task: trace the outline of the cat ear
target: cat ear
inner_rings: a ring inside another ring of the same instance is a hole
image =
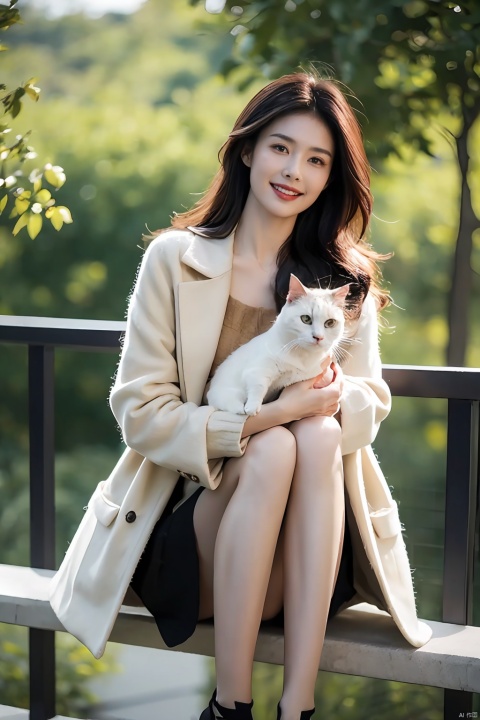
[[[344,307],[345,300],[349,292],[350,288],[350,283],[332,291],[332,295],[334,304],[340,307]]]
[[[300,297],[307,295],[307,291],[306,289],[296,276],[292,273],[290,277],[289,291],[288,292],[286,302],[290,303]]]

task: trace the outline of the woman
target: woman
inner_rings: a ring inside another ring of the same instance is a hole
[[[214,617],[217,687],[200,720],[252,718],[251,675],[256,639],[261,622],[284,623],[286,679],[276,714],[284,720],[307,720],[313,716],[314,689],[328,618],[349,604],[366,599],[391,613],[403,635],[416,647],[429,640],[430,628],[417,620],[411,577],[396,506],[369,446],[390,407],[390,394],[382,379],[378,345],[377,313],[389,300],[378,284],[377,256],[364,241],[372,206],[368,166],[356,117],[335,83],[297,72],[270,83],[248,103],[223,147],[222,166],[203,199],[190,211],[173,218],[173,228],[156,237],[145,254],[130,302],[125,342],[110,402],[128,447],[110,477],[96,488],[83,521],[52,584],[51,603],[62,623],[100,657],[129,584],[152,613],[167,645],[174,646],[190,637],[198,621]],[[284,302],[291,271],[307,286],[352,284],[346,316],[350,341],[343,365],[326,363],[315,379],[290,386],[252,418],[216,410],[204,403],[205,388],[216,366],[238,345],[267,329]]]

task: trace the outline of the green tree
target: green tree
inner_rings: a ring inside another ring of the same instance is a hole
[[[117,653],[111,651],[101,660],[92,659],[91,653],[74,638],[63,633],[59,633],[57,639],[57,665],[60,670],[57,682],[57,699],[56,708],[59,715],[77,717],[88,717],[88,711],[98,699],[88,688],[89,681],[95,675],[104,675],[120,671],[116,658]],[[0,624],[0,697],[2,704],[18,708],[29,708],[29,683],[28,638],[26,629],[12,625]]]
[[[473,151],[472,131],[480,113],[480,10],[475,0],[364,0],[353,4],[347,0],[252,0],[240,1],[224,11],[217,20],[222,30],[231,29],[236,41],[232,56],[222,67],[227,76],[241,67],[240,80],[241,86],[260,74],[269,78],[298,68],[318,59],[333,67],[339,79],[351,87],[362,102],[369,123],[365,130],[369,154],[373,158],[384,157],[393,152],[403,157],[405,144],[425,153],[432,153],[430,127],[441,119],[443,130],[452,140],[458,164],[461,193],[458,211],[459,216],[449,299],[449,339],[446,359],[449,365],[464,365],[468,342],[469,312],[473,281],[472,256],[474,233],[480,228],[479,215],[472,200],[470,155]],[[225,3],[211,1],[215,11],[220,12]],[[245,75],[244,62],[249,63],[249,74]]]
[[[214,68],[230,51],[230,40],[205,38],[194,31],[191,7],[179,8],[165,2],[160,26],[156,21],[158,11],[152,3],[133,16],[110,16],[96,20],[75,14],[51,22],[34,13],[25,13],[25,25],[19,27],[4,65],[8,78],[33,66],[44,67],[42,114],[37,105],[26,106],[20,121],[27,127],[34,125],[37,151],[69,168],[69,181],[61,190],[76,222],[63,229],[63,243],[56,242],[55,231],[47,226],[37,240],[34,254],[24,243],[12,243],[9,228],[0,228],[0,274],[2,285],[0,312],[6,314],[122,319],[142,252],[142,232],[169,225],[171,212],[192,204],[215,171],[217,151],[245,99],[226,81],[215,75]],[[117,361],[116,354],[57,352],[56,357],[57,449],[71,448],[79,442],[117,446],[120,438],[106,401]],[[26,356],[22,348],[2,348],[3,379],[1,386],[0,429],[3,441],[28,446],[22,410],[25,406]]]
[[[23,99],[28,96],[36,102],[40,95],[40,88],[35,85],[37,79],[32,77],[13,90],[7,90],[6,84],[0,83],[0,90],[5,93],[0,99],[3,106],[3,116],[0,122],[0,215],[9,207],[10,211],[9,218],[16,219],[12,235],[16,235],[25,227],[31,239],[35,239],[42,229],[43,217],[49,219],[52,225],[57,231],[61,229],[64,223],[72,223],[70,210],[64,206],[58,206],[49,189],[43,186],[45,181],[53,190],[60,189],[67,178],[62,167],[47,163],[41,168],[32,168],[27,176],[24,166],[37,157],[35,150],[29,143],[30,131],[16,135],[14,140],[9,144],[12,131],[11,123],[21,112]],[[0,30],[6,31],[13,25],[21,21],[20,13],[16,7],[18,0],[10,0],[8,7],[0,4]],[[0,51],[5,51],[7,46],[1,45]]]
[[[46,223],[32,253],[28,245],[12,241],[8,222],[0,230],[1,313],[121,319],[142,251],[141,231],[168,226],[171,213],[191,205],[217,169],[216,154],[244,103],[266,81],[263,74],[239,92],[232,79],[248,81],[253,70],[248,66],[237,67],[228,79],[214,73],[231,55],[234,36],[194,27],[205,17],[204,7],[152,0],[133,16],[110,15],[95,21],[79,13],[52,21],[25,9],[25,24],[17,27],[3,65],[6,78],[29,77],[32,68],[42,67],[42,104],[27,103],[17,121],[26,128],[35,127],[34,144],[44,158],[69,168],[69,181],[62,189],[64,201],[72,210],[76,223],[64,228],[60,244],[53,229]],[[457,168],[444,138],[427,129],[434,158],[400,144],[373,177],[376,208],[371,237],[379,251],[395,250],[396,257],[385,266],[385,278],[390,282],[396,303],[386,316],[397,332],[387,328],[382,336],[383,361],[419,364],[441,364],[447,334],[445,300],[450,280],[449,262],[454,242],[457,195],[445,187],[457,187]],[[421,616],[439,619],[442,560],[444,488],[445,408],[441,401],[423,402],[397,399],[376,443],[384,471],[398,501],[407,531],[405,538],[413,560]],[[77,353],[60,349],[56,355],[58,560],[68,544],[95,484],[106,476],[120,453],[120,439],[106,401],[116,363],[115,354]],[[27,534],[28,480],[26,413],[26,350],[1,347],[0,351],[0,437],[0,492],[3,502],[0,527],[10,544],[0,542],[4,562],[28,562]],[[375,697],[376,680],[354,693],[347,678],[339,676],[327,708],[339,701]],[[473,156],[470,181],[478,193],[478,161]],[[469,361],[480,365],[480,344],[471,343]],[[472,131],[472,147],[480,146],[479,124]],[[473,330],[480,341],[480,318],[472,315]],[[473,259],[480,271],[479,246]],[[393,703],[398,695],[385,691]],[[271,693],[276,704],[279,686]],[[341,710],[348,717],[348,702]],[[327,693],[331,676],[324,680]],[[268,680],[261,674],[260,686]]]

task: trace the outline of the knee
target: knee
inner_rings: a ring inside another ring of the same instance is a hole
[[[291,430],[296,440],[299,450],[304,447],[311,452],[316,450],[321,452],[322,454],[328,451],[335,452],[341,444],[342,431],[339,423],[334,417],[328,416],[314,416],[297,421],[291,425]]]
[[[284,462],[295,461],[296,449],[296,443],[294,435],[285,426],[276,426],[256,434],[251,438],[247,447],[247,452],[249,451],[250,459],[274,459],[280,463]]]
[[[277,488],[283,477],[287,484],[291,483],[296,460],[296,441],[294,435],[286,428],[282,426],[276,426],[254,435],[249,441],[244,458],[245,462],[245,471],[241,476],[250,477],[255,477],[257,485],[263,478]]]

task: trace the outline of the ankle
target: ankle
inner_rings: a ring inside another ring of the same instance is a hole
[[[290,706],[286,703],[280,700],[277,707],[277,720],[309,720],[312,718],[315,711],[315,707],[309,710],[299,710],[298,707]]]
[[[244,702],[236,700],[232,702],[226,700],[224,705],[219,699],[215,689],[211,702],[220,713],[222,718],[226,720],[253,720],[252,711],[253,703],[254,705],[253,699],[248,702]]]
[[[215,695],[215,700],[216,704],[220,705],[223,707],[231,709],[235,709],[236,704],[245,705],[249,705],[252,701],[251,699],[247,702],[246,698],[241,700],[242,701],[236,700],[232,700],[224,695],[222,695],[217,691]]]

